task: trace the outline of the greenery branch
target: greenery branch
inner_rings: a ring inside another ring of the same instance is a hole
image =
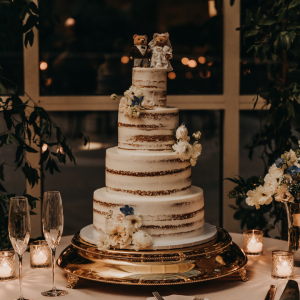
[[[11,247],[8,232],[8,220],[9,198],[16,194],[7,192],[4,186],[5,178],[5,171],[6,167],[14,167],[16,171],[20,167],[24,176],[32,188],[39,183],[42,165],[45,164],[45,170],[53,174],[60,171],[58,167],[59,162],[65,164],[67,159],[72,163],[76,164],[72,149],[61,129],[51,118],[48,113],[12,80],[0,75],[0,94],[6,93],[6,97],[0,98],[0,117],[4,119],[5,129],[0,131],[0,147],[14,147],[11,149],[16,149],[14,164],[10,164],[4,161],[0,161],[0,250]],[[39,28],[38,22],[39,18],[39,11],[34,1],[22,0],[15,1],[0,1],[0,14],[0,44],[3,49],[9,49],[13,44],[17,36],[21,34],[25,34],[24,44],[27,48],[28,42],[32,46],[34,38],[33,27]],[[34,168],[26,158],[26,153],[34,153],[40,156],[39,167]],[[41,200],[24,191],[23,195],[27,197],[31,208],[31,214],[34,214],[33,210],[36,206],[36,201]],[[78,132],[77,137],[83,140],[85,147],[89,142],[89,138],[84,136],[82,132]],[[28,99],[23,102],[19,95],[21,91]],[[28,17],[25,25],[22,25],[26,17]]]
[[[255,58],[265,65],[268,73],[269,83],[266,88],[260,88],[255,95],[253,109],[257,104],[260,97],[265,101],[263,109],[267,109],[267,116],[265,120],[261,120],[261,128],[251,139],[245,147],[248,151],[249,159],[253,158],[254,151],[263,148],[260,157],[263,161],[266,173],[268,169],[282,153],[298,146],[298,138],[300,131],[300,70],[299,66],[300,58],[300,0],[273,0],[267,1],[259,0],[254,8],[246,10],[246,17],[241,27],[236,30],[242,31],[243,41],[248,40],[252,43],[247,52],[253,52]],[[271,229],[285,218],[285,213],[282,209],[282,204],[276,201],[268,205],[262,206],[259,211],[246,206],[245,199],[248,191],[255,188],[263,179],[258,175],[245,180],[240,177],[228,179],[237,185],[228,193],[229,198],[236,198],[236,205],[230,207],[236,210],[234,218],[241,221],[241,229],[245,227],[249,229],[258,228],[264,230],[266,237]],[[247,5],[249,1],[244,0],[242,4]],[[231,0],[231,6],[235,2]]]

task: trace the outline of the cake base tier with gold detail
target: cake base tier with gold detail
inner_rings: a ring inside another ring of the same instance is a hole
[[[130,285],[169,285],[193,283],[215,279],[229,275],[238,272],[243,281],[247,281],[245,266],[247,262],[247,258],[244,253],[232,240],[229,234],[221,228],[217,228],[217,239],[202,245],[179,249],[153,251],[107,250],[98,250],[96,246],[88,243],[81,239],[79,233],[74,236],[71,243],[60,255],[57,261],[57,265],[68,274],[68,286],[74,288],[80,278],[102,282]]]

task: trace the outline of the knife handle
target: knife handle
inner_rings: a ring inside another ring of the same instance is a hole
[[[265,300],[274,300],[277,288],[275,285],[271,285],[267,294],[265,298]]]

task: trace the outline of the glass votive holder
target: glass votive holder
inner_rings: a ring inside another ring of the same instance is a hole
[[[31,243],[30,244],[30,264],[31,268],[50,268],[51,266],[51,251],[46,241],[42,240],[38,240]]]
[[[246,254],[249,255],[259,255],[263,253],[263,232],[260,230],[245,230],[243,233],[243,248]]]
[[[15,278],[16,273],[15,270],[15,252],[13,251],[1,251],[0,254],[0,281],[10,280],[14,278]]]
[[[275,279],[288,279],[293,277],[294,265],[294,257],[292,252],[283,250],[276,250],[272,252],[271,273],[271,277]]]

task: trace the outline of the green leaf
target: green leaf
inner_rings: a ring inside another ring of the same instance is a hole
[[[26,25],[23,25],[22,29],[23,33],[25,33],[29,31],[29,30],[32,31],[31,29],[37,24],[39,19],[38,20],[38,16],[31,14],[28,18],[25,24]],[[26,47],[26,44],[25,45]]]
[[[2,93],[6,93],[7,91],[7,90],[4,85],[3,85],[1,81],[0,82],[0,92]]]
[[[28,41],[31,47],[33,45],[34,35],[33,30],[31,30],[29,31],[25,34],[25,40],[24,42],[26,49],[27,47]]]
[[[289,4],[288,9],[289,9],[293,8],[299,5],[300,4],[300,0],[294,0]]]
[[[17,124],[15,128],[15,132],[18,137],[21,137],[23,134],[25,129],[22,123],[18,123],[20,124]]]
[[[15,163],[19,162],[20,159],[22,154],[23,154],[23,147],[22,146],[18,146],[16,153]]]
[[[274,19],[263,19],[257,23],[260,25],[265,26],[269,26],[275,24],[277,21]]]
[[[35,122],[38,117],[38,115],[36,111],[34,110],[31,114],[29,118],[29,124],[31,125]]]
[[[30,10],[35,14],[39,15],[37,14],[39,14],[39,10],[36,4],[32,1],[31,1],[29,5]]]
[[[261,31],[259,30],[249,30],[248,32],[247,30],[244,34],[245,39],[247,37],[258,35],[257,34]]]
[[[287,9],[286,7],[282,7],[279,11],[277,15],[278,16],[277,21],[277,22],[281,22],[285,17],[286,15]]]
[[[18,140],[15,135],[11,133],[10,138],[11,142],[12,141],[19,146],[20,146],[20,144]]]
[[[43,136],[47,131],[49,126],[49,122],[47,121],[43,123],[40,129],[40,135]]]

